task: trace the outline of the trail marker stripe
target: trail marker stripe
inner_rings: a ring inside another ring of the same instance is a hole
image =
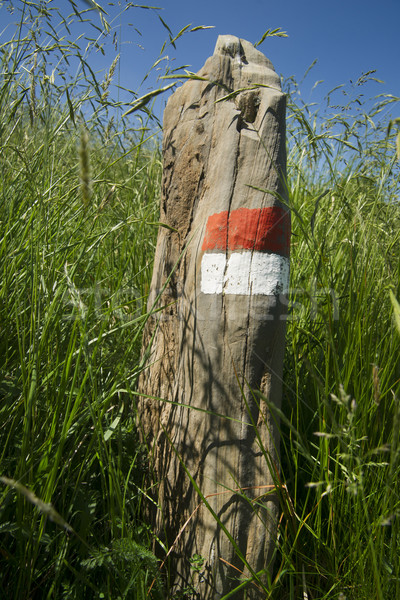
[[[204,253],[201,264],[201,291],[206,294],[269,295],[277,295],[288,292],[289,279],[290,218],[288,212],[277,206],[257,209],[240,208],[231,212],[225,211],[210,216],[207,221],[202,249]]]
[[[208,218],[205,235],[202,247],[202,251],[219,250],[250,250],[275,253],[284,256],[289,257],[290,235],[290,220],[289,213],[281,207],[275,206],[259,209],[240,208],[231,212],[226,211],[212,215]]]
[[[263,252],[254,252],[245,251],[232,253],[227,260],[226,253],[207,253],[203,255],[201,266],[201,291],[205,294],[268,295],[286,294],[289,286],[289,259],[276,254],[271,254]]]

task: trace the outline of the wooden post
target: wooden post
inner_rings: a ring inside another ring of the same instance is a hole
[[[260,390],[275,405],[280,406],[285,330],[285,300],[289,282],[289,252],[290,218],[285,202],[285,98],[270,60],[245,40],[229,35],[219,36],[214,53],[194,79],[187,82],[170,97],[164,115],[163,161],[164,169],[160,220],[172,229],[160,228],[148,307],[152,309],[158,295],[162,293],[157,305],[166,307],[149,321],[143,347],[151,346],[149,365],[141,378],[139,411],[141,431],[151,450],[153,472],[158,486],[159,509],[155,518],[156,535],[170,547],[176,541],[171,565],[175,591],[193,584],[201,600],[216,599],[234,589],[242,571],[245,577],[269,567],[276,534],[277,506],[271,471],[277,464],[279,438],[276,424],[265,403],[254,397],[250,389]],[[255,584],[234,594],[234,598],[265,598]],[[200,573],[194,573],[189,561],[196,553],[204,560]],[[245,568],[229,536],[251,568]],[[198,489],[209,504],[203,504]]]

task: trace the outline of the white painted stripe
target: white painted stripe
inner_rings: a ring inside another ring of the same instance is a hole
[[[205,253],[202,258],[201,269],[201,291],[206,294],[212,294],[273,295],[278,295],[282,293],[287,293],[289,285],[289,259],[276,254],[261,252],[242,251],[244,252],[232,252],[226,263],[226,253]]]
[[[226,253],[219,253],[213,254],[205,253],[203,256],[201,266],[201,292],[208,294],[217,294],[222,293],[224,280],[226,261]]]

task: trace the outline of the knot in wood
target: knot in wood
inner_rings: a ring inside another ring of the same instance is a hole
[[[241,114],[242,119],[246,122],[250,123],[254,123],[257,115],[260,103],[260,98],[258,90],[251,90],[240,93],[236,100],[236,105]]]

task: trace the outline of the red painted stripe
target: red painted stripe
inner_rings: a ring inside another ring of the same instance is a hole
[[[280,207],[275,206],[259,209],[240,208],[231,212],[226,211],[212,215],[208,218],[202,250],[231,250],[248,249],[269,252],[289,257],[290,239],[290,217],[288,212]]]

